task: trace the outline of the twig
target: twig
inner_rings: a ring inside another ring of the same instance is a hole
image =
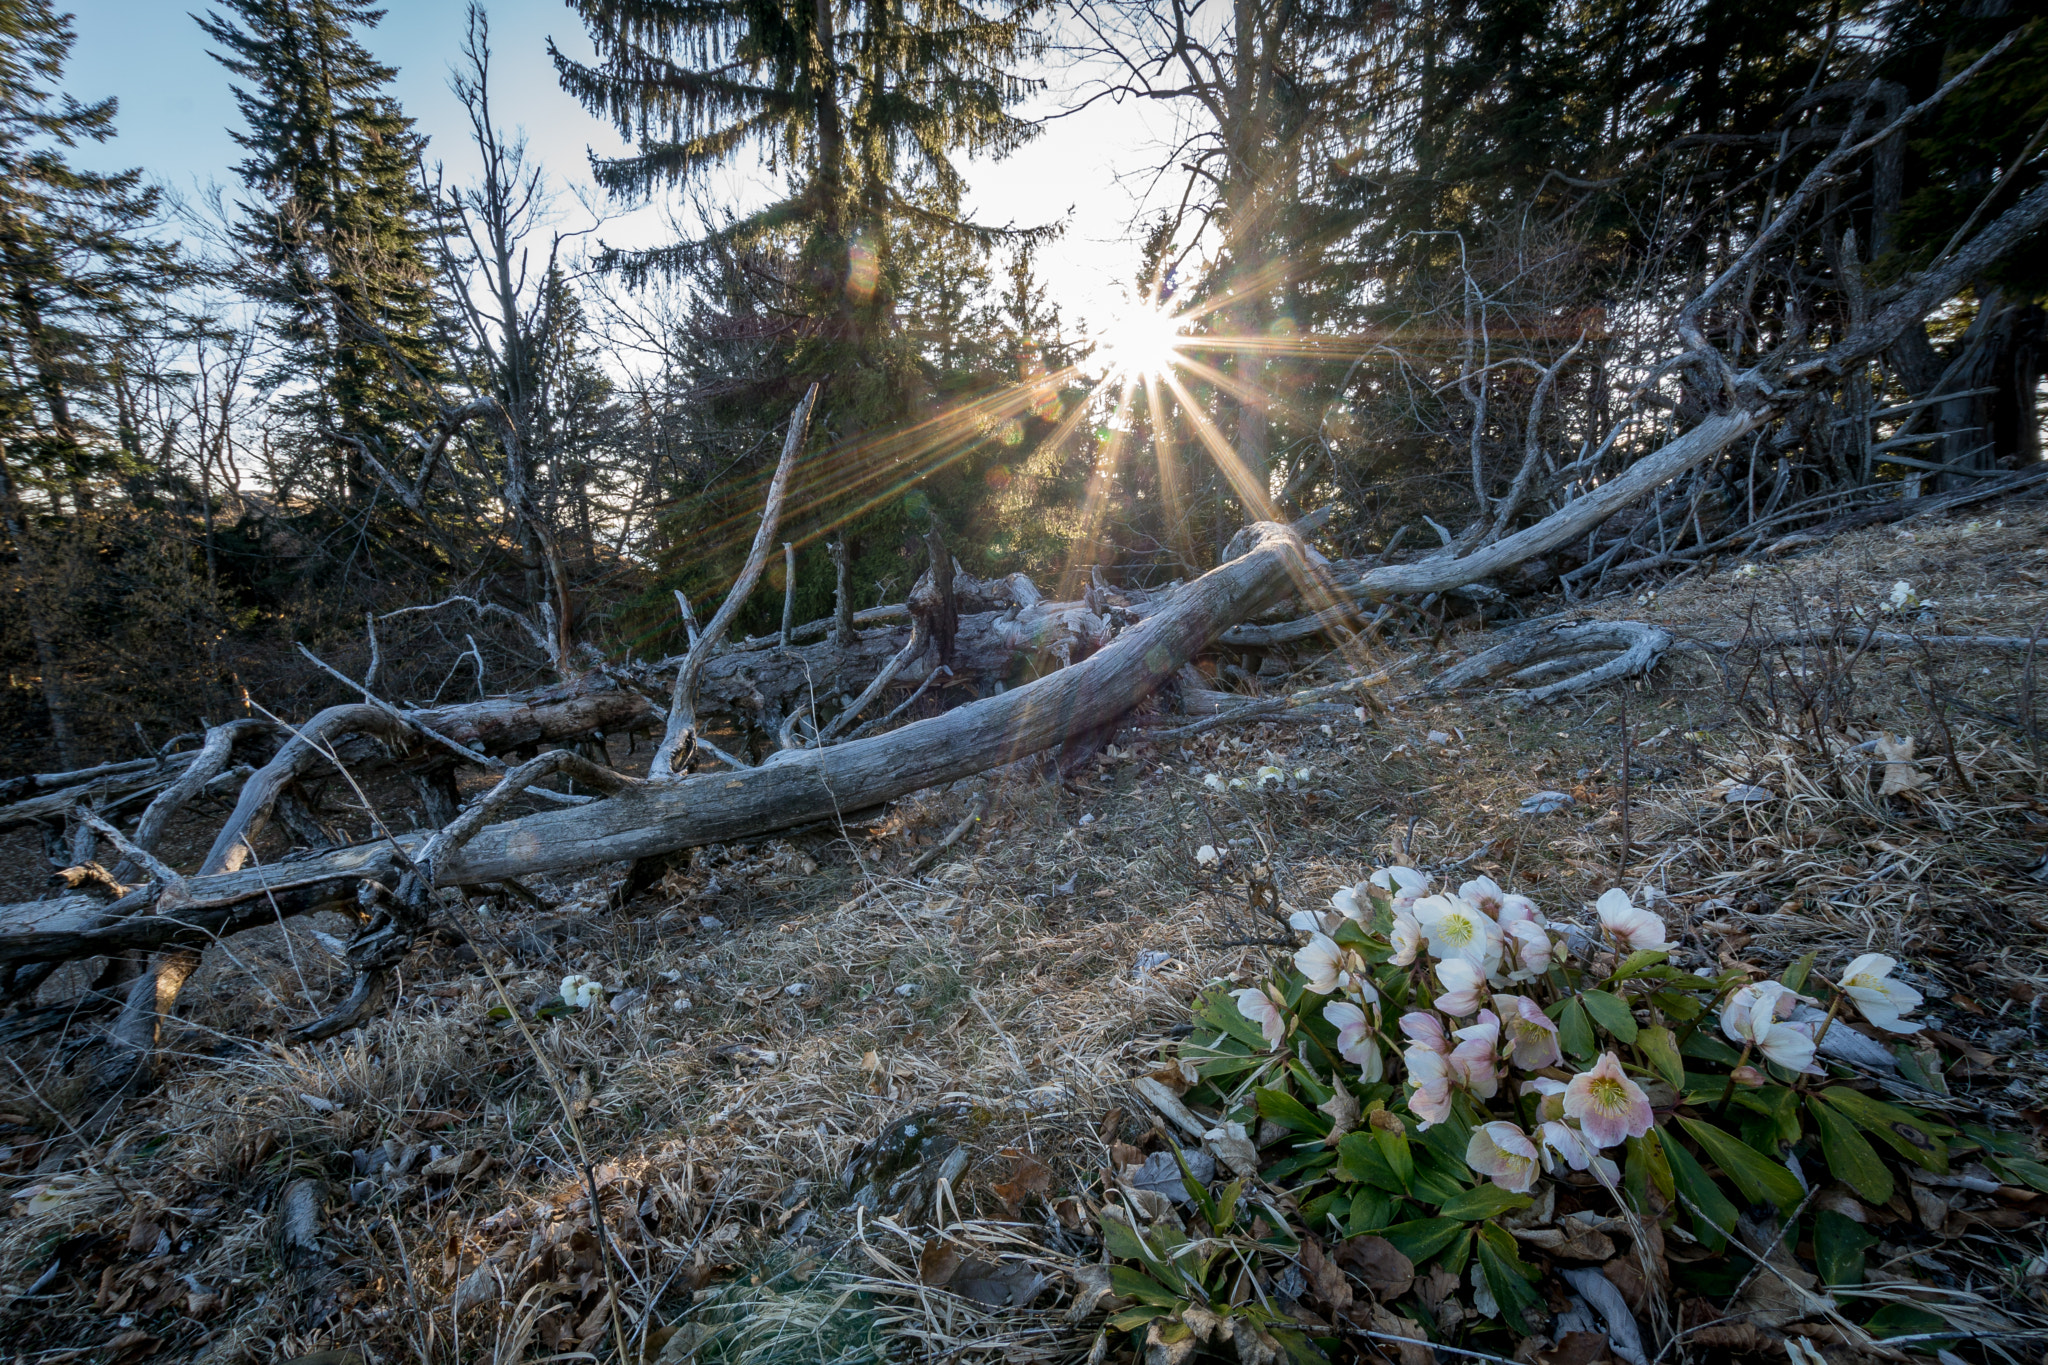
[[[906,870],[904,875],[912,876],[922,872],[961,840],[970,829],[980,822],[987,812],[990,803],[986,792],[976,792],[970,800],[967,812],[942,840],[917,858]]]
[[[166,887],[183,887],[184,877],[159,860],[150,852],[133,843],[114,826],[99,817],[81,804],[74,807],[73,814],[77,819],[109,840],[123,855],[126,859],[140,867],[154,879]]]
[[[942,674],[949,678],[954,676],[953,670],[944,664],[936,666],[904,701],[885,715],[862,725],[846,737],[850,742],[886,725],[900,716],[911,707]]]

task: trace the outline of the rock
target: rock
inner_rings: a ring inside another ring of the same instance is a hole
[[[1574,798],[1568,793],[1552,790],[1535,792],[1520,803],[1520,814],[1534,817],[1552,814],[1574,805]]]

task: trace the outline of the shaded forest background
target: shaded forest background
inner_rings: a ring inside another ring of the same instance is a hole
[[[119,93],[68,87],[69,22],[48,0],[0,0],[0,518],[5,539],[0,768],[10,774],[138,755],[259,702],[290,715],[344,695],[294,644],[408,702],[468,699],[573,672],[582,662],[680,652],[676,589],[706,618],[739,569],[797,397],[823,386],[780,536],[794,545],[796,620],[829,614],[839,546],[860,608],[903,598],[935,526],[972,574],[1026,573],[1051,592],[1105,576],[1144,588],[1204,571],[1247,519],[1334,507],[1319,544],[1332,556],[1390,556],[1501,535],[1702,419],[1717,395],[1671,355],[1680,304],[1745,248],[1787,191],[1848,131],[1883,124],[2008,37],[2001,60],[1829,187],[1824,219],[1771,284],[1709,312],[1706,338],[1734,359],[1842,328],[2040,181],[2048,132],[2048,30],[1995,0],[1924,3],[1191,3],[694,4],[569,0],[598,59],[555,58],[562,85],[638,148],[593,170],[619,202],[676,194],[700,230],[632,252],[557,229],[555,182],[517,136],[518,94],[493,85],[488,12],[477,6],[455,68],[482,175],[450,184],[362,40],[380,14],[357,0],[226,0],[197,17],[243,112],[233,189],[212,202],[172,203],[143,167],[113,175],[79,169],[116,126]],[[1708,548],[1720,522],[1905,481],[1946,487],[2036,460],[2045,271],[2025,248],[1892,346],[1700,475],[1673,529],[1661,503],[1615,532]],[[1037,130],[1016,112],[1049,68],[1088,72],[1072,98],[1156,100],[1176,110],[1185,139],[1155,170],[1181,189],[1175,211],[1133,226],[1132,293],[1186,318],[1181,364],[1147,382],[1116,383],[1114,359],[1063,320],[1033,255],[1058,224],[988,225],[965,216],[956,158],[1016,148]],[[1613,590],[1594,542],[1521,569],[1520,587]],[[726,170],[765,171],[775,191],[742,208],[714,198]],[[784,607],[779,561],[739,627],[773,631]],[[1600,443],[1633,403],[1645,420]]]

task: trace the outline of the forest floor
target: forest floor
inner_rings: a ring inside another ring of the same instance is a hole
[[[1400,703],[1359,720],[1224,727],[1189,740],[1120,742],[1071,783],[987,776],[895,804],[881,824],[693,853],[657,889],[619,911],[606,907],[621,871],[531,886],[546,909],[502,899],[474,904],[454,921],[468,941],[415,959],[388,1015],[362,1032],[308,1048],[284,1040],[347,985],[322,934],[345,935],[341,920],[304,920],[220,946],[184,997],[163,1086],[108,1113],[85,1106],[73,1055],[47,1038],[13,1046],[0,1082],[0,1356],[28,1362],[277,1361],[352,1350],[369,1362],[612,1358],[618,1332],[634,1358],[763,1360],[1081,1360],[1102,1322],[1067,1312],[1106,1175],[1164,1148],[1162,1127],[1129,1082],[1167,1066],[1198,989],[1259,981],[1295,942],[1281,921],[1396,859],[1456,882],[1483,872],[1566,920],[1618,884],[1669,920],[1684,968],[1886,952],[1925,995],[1956,1099],[2003,1128],[2048,1131],[2041,1006],[2048,987],[2048,799],[2025,657],[1936,647],[1791,647],[1746,670],[1721,670],[1714,651],[1674,650],[1650,679],[1555,707],[1516,711],[1494,696]],[[1811,553],[1593,604],[1584,615],[1654,621],[1697,641],[1870,620],[1896,632],[2027,635],[2048,620],[2048,507],[2036,499],[1953,520],[1854,531]],[[1909,1295],[1925,1285],[2016,1331],[2042,1322],[2048,1196],[1916,1185],[1879,1212],[1870,1283]],[[1815,717],[1857,742],[1883,731],[1914,736],[1924,785],[1886,799],[1838,782]],[[979,791],[989,813],[921,878],[901,871],[954,826]],[[566,974],[601,982],[607,1000],[577,1012],[558,1004]],[[1208,787],[1271,764],[1288,775],[1279,789]],[[1554,814],[1523,815],[1523,800],[1547,789],[1573,798]],[[1931,605],[1881,616],[1895,581]],[[1448,663],[1480,638],[1452,634],[1423,669]],[[1338,677],[1334,655],[1296,681]],[[1771,799],[1730,803],[1737,784]]]

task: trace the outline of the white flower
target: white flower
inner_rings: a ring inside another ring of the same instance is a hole
[[[1548,970],[1553,958],[1553,947],[1548,931],[1534,920],[1524,919],[1507,924],[1504,933],[1504,960],[1512,960],[1516,965],[1507,975],[1508,980],[1517,982],[1535,979]]]
[[[1603,929],[1611,936],[1619,950],[1624,953],[1668,950],[1672,945],[1666,940],[1666,927],[1661,918],[1647,910],[1636,908],[1626,893],[1617,888],[1605,892],[1596,902],[1596,911]]]
[[[1459,889],[1458,896],[1490,917],[1499,916],[1506,894],[1491,877],[1482,876],[1462,884]]]
[[[1515,1123],[1496,1121],[1479,1125],[1473,1130],[1466,1155],[1467,1164],[1475,1171],[1486,1176],[1503,1189],[1517,1193],[1525,1192],[1533,1186],[1540,1171],[1539,1154],[1535,1144]]]
[[[1195,859],[1199,867],[1208,868],[1220,862],[1220,855],[1213,845],[1203,843],[1196,852]]]
[[[1294,775],[1298,781],[1306,782],[1311,778],[1312,774],[1309,767],[1304,766],[1297,769]]]
[[[1732,992],[1723,1004],[1721,1015],[1722,1031],[1731,1039],[1756,1048],[1768,1060],[1795,1072],[1808,1070],[1814,1057],[1815,1045],[1812,1025],[1782,1022],[1801,998],[1778,981],[1763,981],[1743,986]]]
[[[1501,906],[1493,917],[1504,929],[1515,923],[1528,922],[1542,925],[1546,922],[1532,899],[1519,894],[1507,893],[1501,899]]]
[[[1735,577],[1745,579],[1759,576],[1762,571],[1759,566],[1753,563],[1744,563],[1735,570]]]
[[[1418,1043],[1405,1051],[1406,1080],[1411,1089],[1408,1099],[1409,1108],[1421,1121],[1418,1126],[1425,1130],[1451,1117],[1453,1081],[1450,1064],[1445,1054]]]
[[[1431,879],[1425,874],[1406,866],[1388,866],[1375,871],[1366,879],[1369,885],[1389,892],[1392,898],[1392,908],[1397,912],[1411,908],[1417,900],[1428,894]]]
[[[1219,792],[1225,790],[1225,783],[1218,773],[1211,772],[1204,777],[1203,782],[1206,787]]]
[[[1442,959],[1463,959],[1490,973],[1501,962],[1502,936],[1500,928],[1484,911],[1459,896],[1435,896],[1416,902],[1415,915],[1428,938],[1430,955]]]
[[[580,974],[570,974],[561,980],[560,997],[564,1005],[587,1011],[604,998],[605,989],[599,982]]]
[[[1255,780],[1257,785],[1262,788],[1268,785],[1278,787],[1284,785],[1286,775],[1283,770],[1271,764],[1260,766],[1255,775]]]
[[[1451,1045],[1443,1027],[1443,1023],[1436,1015],[1418,1010],[1403,1014],[1398,1022],[1399,1029],[1415,1045],[1445,1056],[1451,1051]]]
[[[1436,974],[1446,991],[1433,1002],[1436,1008],[1453,1017],[1470,1016],[1478,1010],[1486,984],[1485,975],[1479,967],[1462,958],[1453,958],[1437,963]]]
[[[1900,579],[1893,584],[1884,604],[1884,610],[1890,613],[1903,613],[1918,604],[1919,600],[1910,583]]]
[[[1394,952],[1391,962],[1395,965],[1405,966],[1414,963],[1426,940],[1420,925],[1411,914],[1397,911],[1394,915],[1392,928],[1389,936]]]
[[[1287,1027],[1277,1005],[1264,990],[1256,987],[1249,987],[1232,992],[1231,996],[1242,1016],[1260,1027],[1262,1035],[1269,1044],[1276,1047],[1284,1041]]]
[[[1902,1018],[1922,1003],[1923,994],[1906,984],[1889,979],[1897,964],[1893,958],[1880,954],[1864,954],[1847,965],[1840,980],[1840,987],[1870,1023],[1893,1033],[1910,1033],[1919,1031],[1923,1025]]]
[[[1612,1160],[1601,1155],[1593,1144],[1579,1129],[1560,1119],[1553,1119],[1540,1124],[1538,1138],[1544,1150],[1546,1168],[1555,1171],[1560,1164],[1579,1171],[1592,1170],[1605,1186],[1613,1189],[1619,1177],[1619,1168]],[[1561,1095],[1564,1086],[1555,1082]]]
[[[1481,1099],[1489,1099],[1497,1095],[1501,1064],[1498,1048],[1501,1028],[1499,1018],[1490,1010],[1481,1009],[1476,1023],[1454,1030],[1454,1036],[1461,1040],[1450,1054],[1449,1061],[1453,1074],[1463,1086]]]
[[[1499,1011],[1516,1066],[1528,1070],[1561,1064],[1557,1027],[1534,1001],[1526,996],[1495,994],[1492,1000],[1495,1010]]]
[[[1295,966],[1307,980],[1307,988],[1315,993],[1327,995],[1351,983],[1351,956],[1326,935],[1320,932],[1313,932],[1309,943],[1294,953]]]
[[[1377,1083],[1383,1075],[1383,1062],[1369,1016],[1358,1005],[1345,1001],[1334,1001],[1324,1006],[1323,1018],[1338,1030],[1337,1042],[1339,1053],[1345,1060],[1362,1067],[1364,1080],[1368,1083]]]

